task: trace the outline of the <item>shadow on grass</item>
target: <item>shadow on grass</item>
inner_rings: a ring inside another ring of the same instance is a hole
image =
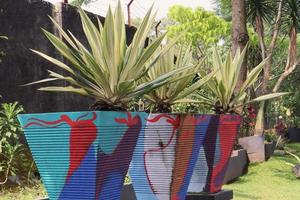
[[[292,167],[288,165],[284,164],[287,163],[285,162],[292,163],[296,164],[295,159],[288,155],[283,155],[285,156],[274,156],[274,159],[276,159],[276,161],[281,162],[279,166],[279,164],[271,168],[270,169],[274,176],[284,179],[288,180],[289,181],[295,181],[297,180],[294,175],[292,171]],[[279,168],[280,167],[282,168]]]
[[[290,168],[290,171],[283,170],[277,169],[272,169],[272,171],[274,175],[275,176],[280,178],[285,179],[289,181],[295,181],[297,180],[293,174],[292,170],[290,166],[287,166],[287,168]]]
[[[258,200],[262,198],[258,196],[256,195],[250,193],[255,193],[255,191],[249,191],[246,193],[236,189],[234,189],[234,199],[238,199],[242,198],[244,200]]]
[[[247,174],[243,176],[233,180],[230,182],[226,183],[226,185],[230,185],[241,184],[249,182],[244,178],[242,177],[247,176]]]

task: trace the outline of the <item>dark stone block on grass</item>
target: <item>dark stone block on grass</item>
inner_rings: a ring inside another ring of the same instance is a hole
[[[247,154],[247,151],[243,149],[239,149],[241,150],[237,150],[233,151],[233,152],[230,159],[223,183],[225,184],[227,183],[231,183],[233,182],[241,176],[242,176],[248,173],[248,169],[249,161]]]
[[[288,131],[288,138],[290,142],[300,142],[300,128],[289,128]]]

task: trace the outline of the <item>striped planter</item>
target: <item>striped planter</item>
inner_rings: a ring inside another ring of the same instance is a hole
[[[193,171],[198,159],[200,150],[209,134],[208,128],[213,124],[212,119],[215,116],[207,115],[180,115],[158,114],[150,114],[147,120],[145,130],[140,136],[129,171],[134,189],[136,193],[137,200],[185,200],[187,191]]]
[[[147,115],[146,113],[99,112],[76,112],[72,113],[25,114],[17,116],[24,130],[26,138],[49,196],[50,200],[119,200],[123,184],[138,138],[143,126],[143,122]]]
[[[187,189],[191,192],[203,192],[214,193],[220,191],[238,130],[241,121],[239,116],[223,115],[179,115],[157,114],[150,114],[147,119],[145,131],[141,133],[137,145],[129,171],[136,194],[137,200],[185,200]]]
[[[207,130],[206,136],[203,145],[200,150],[197,161],[188,190],[188,192],[195,193],[205,192],[208,193],[214,193],[219,192],[222,188],[223,182],[228,165],[231,154],[241,122],[241,117],[234,115],[212,115]]]
[[[136,195],[138,200],[184,200],[188,189],[192,192],[215,192],[220,191],[240,121],[238,116],[214,115],[181,115],[113,112],[101,112],[52,113],[19,115],[18,117],[25,132],[25,135],[48,193],[50,200],[119,200],[125,176],[131,160],[131,166],[129,170]]]

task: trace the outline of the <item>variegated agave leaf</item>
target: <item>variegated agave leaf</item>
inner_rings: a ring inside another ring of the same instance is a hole
[[[83,10],[79,9],[83,30],[89,46],[85,47],[70,31],[65,31],[52,19],[51,19],[55,26],[59,31],[62,38],[44,30],[46,36],[60,54],[68,60],[69,65],[62,62],[41,52],[34,50],[33,51],[58,67],[68,72],[69,75],[49,71],[49,78],[38,81],[31,84],[60,80],[66,81],[70,85],[62,87],[53,86],[49,87],[43,87],[39,89],[43,91],[70,92],[94,98],[98,105],[104,105],[104,107],[124,107],[120,109],[125,109],[127,102],[134,97],[142,95],[155,89],[168,82],[170,78],[179,71],[167,71],[149,82],[142,82],[140,81],[154,65],[157,60],[169,50],[176,41],[174,40],[172,44],[161,49],[160,46],[166,35],[163,35],[154,40],[149,46],[145,48],[145,42],[151,30],[151,26],[154,21],[155,17],[152,6],[148,11],[137,30],[130,46],[126,45],[125,19],[119,1],[114,13],[109,9],[103,26],[98,19],[98,25],[94,24]],[[148,69],[146,67],[147,63]]]
[[[246,47],[242,52],[238,49],[234,58],[232,58],[230,51],[225,59],[222,58],[218,51],[214,47],[213,54],[213,60],[212,64],[214,69],[220,69],[217,72],[215,77],[208,81],[206,87],[210,92],[212,96],[208,97],[202,94],[196,96],[201,99],[211,99],[208,101],[206,100],[215,110],[218,113],[238,113],[238,109],[250,103],[262,101],[280,97],[289,93],[274,93],[261,96],[252,100],[248,97],[248,91],[258,79],[259,76],[268,58],[264,60],[257,66],[252,69],[248,74],[246,79],[243,83],[241,87],[238,91],[236,90],[240,72],[242,64],[244,60],[247,49]],[[199,74],[203,75],[202,73]]]
[[[153,68],[149,70],[147,76],[145,77],[145,81],[155,80],[156,78],[169,71],[178,70],[182,70],[171,78],[168,83],[157,89],[152,91],[148,94],[145,95],[145,97],[150,103],[154,108],[155,111],[162,112],[171,112],[171,105],[178,103],[186,103],[195,102],[194,100],[187,98],[191,93],[198,89],[208,81],[214,74],[214,73],[209,74],[208,76],[200,80],[193,84],[192,85],[192,81],[197,73],[203,61],[196,63],[193,61],[192,52],[190,48],[181,48],[180,50],[176,50],[176,47],[172,47],[167,53],[160,57]]]

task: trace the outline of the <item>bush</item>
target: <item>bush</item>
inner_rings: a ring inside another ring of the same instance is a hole
[[[31,155],[28,147],[26,143],[20,126],[17,119],[17,115],[24,112],[23,107],[16,102],[14,103],[5,103],[1,104],[0,111],[0,185],[11,183],[15,183],[19,184],[24,181],[31,183],[32,181],[32,172],[36,170],[35,164]]]

